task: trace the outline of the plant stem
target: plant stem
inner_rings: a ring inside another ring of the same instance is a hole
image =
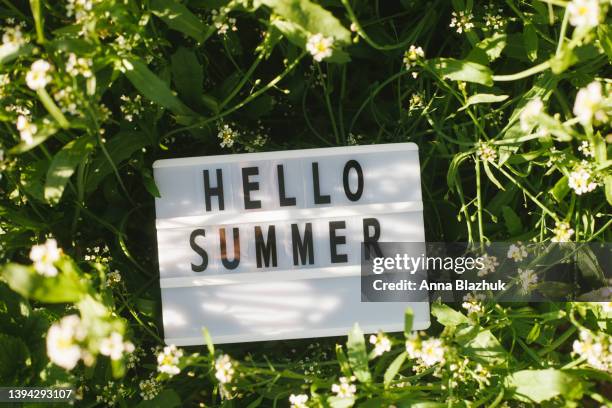
[[[483,226],[482,205],[482,194],[481,190],[482,188],[481,183],[480,160],[477,156],[475,159],[476,182],[477,204],[477,212],[479,235],[479,241],[481,245],[484,244],[484,230]]]
[[[37,42],[42,45],[45,41],[42,16],[41,11],[41,0],[30,0],[30,6],[34,20],[37,37]]]
[[[238,93],[242,88],[247,81],[248,81],[259,64],[263,59],[263,53],[260,53],[246,73],[243,74],[240,82],[231,92],[219,105],[219,110],[223,109]]]
[[[184,131],[198,128],[222,118],[230,114],[246,105],[273,87],[285,77],[290,72],[294,69],[306,54],[304,50],[291,64],[286,67],[284,71],[271,80],[268,84],[247,97],[242,101],[231,108],[214,116],[197,122],[191,125],[175,129],[165,134],[163,138],[165,138]]]
[[[558,218],[556,214],[550,210],[543,204],[524,187],[513,177],[507,172],[503,168],[503,166],[499,166],[495,163],[491,163],[514,184],[520,189],[524,192],[524,194],[528,197],[539,207],[546,213],[552,217],[558,222]]]
[[[333,132],[336,140],[336,145],[341,145],[340,138],[331,103],[330,95],[328,89],[326,82],[323,78],[323,74],[319,64],[316,64],[317,69],[320,77],[323,88],[326,105],[327,110],[329,115],[332,127]]]
[[[495,75],[492,77],[493,81],[498,82],[513,81],[531,76],[544,71],[550,68],[551,63],[550,59],[544,62],[532,67],[528,69],[514,74],[504,75]]]
[[[569,19],[569,13],[566,8],[562,22],[558,43],[556,51],[556,56],[560,55],[564,41],[568,23]]]
[[[43,105],[55,120],[59,124],[61,128],[66,129],[69,127],[69,123],[61,111],[57,106],[46,90],[47,89],[41,88],[36,91],[38,96],[40,100]]]

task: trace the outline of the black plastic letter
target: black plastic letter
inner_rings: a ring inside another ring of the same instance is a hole
[[[375,252],[377,257],[383,257],[382,252],[378,243],[381,234],[380,225],[379,221],[375,218],[363,218],[363,236],[364,250],[365,260],[370,260],[372,249]],[[370,227],[374,228],[373,234],[370,235]]]
[[[315,204],[329,204],[331,201],[330,195],[321,195],[320,188],[319,171],[318,162],[313,162],[312,165],[313,184],[314,194],[314,200]]]
[[[225,228],[219,228],[220,239],[220,243],[221,257],[222,263],[226,269],[231,270],[237,268],[240,262],[240,247],[239,232],[239,228],[236,227],[232,229],[233,233],[233,239],[234,253],[233,260],[229,261],[227,257],[227,248],[226,233]]]
[[[211,188],[210,181],[209,170],[204,170],[203,169],[205,202],[206,206],[206,211],[211,211],[211,196],[218,196],[218,205],[220,211],[224,210],[224,201],[223,188],[222,169],[216,169],[217,187]]]
[[[306,258],[308,255],[308,264],[314,264],[314,249],[312,227],[312,223],[305,223],[304,240],[301,239],[299,229],[297,224],[291,224],[292,234],[293,258],[293,263],[297,266],[299,261],[302,265],[306,265]],[[298,255],[300,259],[298,260]]]
[[[249,180],[250,176],[257,175],[260,173],[258,167],[246,167],[242,169],[242,175],[244,198],[244,205],[245,209],[256,209],[261,208],[261,200],[250,200],[250,192],[255,191],[259,189],[259,182],[254,181],[252,182]]]
[[[276,245],[275,226],[271,224],[268,229],[267,238],[264,242],[261,226],[255,226],[255,247],[257,268],[262,268],[262,264],[265,264],[265,267],[269,267],[271,259],[272,267],[277,267],[277,254]]]
[[[346,244],[346,236],[337,236],[335,232],[339,229],[346,229],[346,221],[330,221],[329,224],[330,246],[331,263],[344,263],[348,262],[348,258],[346,254],[337,254],[337,246],[339,245]]]
[[[349,160],[345,165],[343,173],[343,184],[345,193],[347,197],[350,201],[357,201],[361,198],[363,191],[364,185],[364,181],[363,172],[360,164],[355,160]],[[354,193],[351,191],[349,183],[349,174],[351,169],[355,170],[357,174],[357,191]]]
[[[205,271],[208,265],[208,255],[206,251],[196,243],[196,238],[199,236],[205,237],[205,229],[195,229],[190,235],[190,245],[193,250],[202,258],[202,262],[198,265],[191,264],[192,271],[197,272],[201,272]]]
[[[296,206],[296,197],[286,197],[284,172],[283,165],[279,164],[277,167],[278,182],[279,192],[279,196],[280,206]]]

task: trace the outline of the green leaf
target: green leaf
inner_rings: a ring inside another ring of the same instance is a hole
[[[546,369],[544,370],[524,370],[513,373],[505,379],[505,386],[512,391],[512,398],[520,401],[540,403],[549,400],[558,396],[563,396],[569,399],[581,398],[583,391],[583,385],[579,378],[567,372],[553,369]]]
[[[431,306],[431,312],[433,316],[435,316],[439,323],[445,326],[457,326],[463,323],[469,323],[469,319],[461,313],[444,304],[438,302],[434,302]]]
[[[581,246],[576,253],[576,259],[577,265],[585,279],[598,283],[602,283],[606,281],[605,275],[598,261],[597,257],[593,251],[587,246]]]
[[[44,120],[35,123],[38,129],[36,133],[33,137],[32,143],[26,143],[23,141],[18,144],[9,150],[9,154],[20,154],[28,151],[32,149],[42,143],[50,137],[58,132],[59,128],[54,122],[50,122],[46,123]]]
[[[340,369],[344,376],[349,377],[352,375],[350,366],[346,355],[341,345],[337,344],[336,343],[335,352],[336,350],[336,355]]]
[[[496,187],[503,191],[504,190],[505,190],[504,186],[500,183],[493,173],[491,169],[488,161],[483,161],[482,163],[486,174],[490,181],[494,183]]]
[[[458,110],[460,111],[465,110],[469,106],[476,104],[485,104],[499,102],[506,100],[510,96],[506,95],[500,95],[481,93],[482,94],[477,94],[470,96],[464,105]]]
[[[347,348],[348,360],[352,368],[354,374],[360,382],[366,383],[371,381],[371,375],[368,366],[368,357],[365,344],[364,335],[357,323],[356,323],[348,335]]]
[[[142,177],[143,183],[148,192],[153,196],[158,198],[162,196],[161,195],[153,177],[148,169],[143,169],[142,172]]]
[[[355,400],[354,396],[352,396],[344,398],[333,396],[334,397],[329,397],[327,398],[327,402],[331,408],[348,408],[353,406],[355,402]]]
[[[550,191],[556,201],[560,203],[569,192],[570,188],[568,182],[568,176],[563,176],[556,182],[554,186]]]
[[[395,377],[401,368],[407,357],[407,353],[408,352],[404,351],[396,357],[386,370],[384,376],[384,387],[387,388]]]
[[[516,236],[520,234],[523,230],[523,226],[520,218],[514,211],[511,207],[507,206],[502,206],[502,212],[506,227],[508,231],[511,236]]]
[[[177,51],[171,56],[171,65],[173,82],[179,94],[186,102],[195,107],[201,105],[201,100],[203,92],[204,70],[202,66],[199,62],[194,52],[183,47],[179,47]]]
[[[193,113],[188,107],[183,104],[168,86],[166,82],[163,81],[156,75],[140,60],[133,58],[127,59],[126,57],[122,62],[127,77],[137,90],[150,100],[168,109],[178,115],[185,115],[189,116]]]
[[[601,46],[604,50],[608,57],[609,61],[612,61],[612,30],[610,24],[606,24],[600,23],[597,28],[597,35]]]
[[[456,334],[455,341],[464,348],[463,352],[468,356],[475,361],[484,362],[491,365],[496,365],[508,360],[508,353],[490,330],[486,330],[479,326],[476,326],[469,324],[463,324]]]
[[[450,163],[449,168],[447,174],[447,184],[449,189],[453,189],[455,185],[459,167],[463,161],[470,157],[471,153],[469,152],[462,152],[455,155]]]
[[[332,37],[335,41],[345,45],[351,44],[351,36],[350,31],[346,29],[334,15],[317,4],[309,0],[259,0],[259,2],[271,8],[275,13],[288,21],[296,24],[302,28],[310,34],[315,34],[320,33],[327,37]]]
[[[3,386],[14,385],[23,385],[23,380],[20,376],[21,372],[25,370],[31,365],[30,354],[25,343],[19,338],[0,333],[0,363],[0,382]]]
[[[151,0],[150,5],[151,12],[162,20],[171,28],[191,37],[202,43],[208,37],[209,27],[203,23],[201,19],[195,15],[186,7],[180,3],[174,0]]]
[[[538,37],[537,33],[533,24],[528,23],[524,25],[523,36],[523,40],[528,59],[531,61],[535,61],[537,59],[538,51]]]
[[[144,132],[119,132],[107,141],[104,145],[115,167],[119,167],[122,162],[130,158],[134,153],[151,144],[150,140]],[[93,157],[89,166],[89,170],[86,185],[86,189],[87,193],[94,191],[102,180],[107,176],[113,172],[113,167],[102,150],[98,149],[97,153]]]
[[[295,23],[285,20],[278,18],[273,18],[271,22],[271,26],[277,29],[281,33],[293,44],[301,48],[305,48],[309,35],[309,33],[301,26]]]
[[[406,338],[410,336],[412,330],[414,318],[414,313],[412,308],[411,307],[407,307],[404,314],[404,335]]]
[[[9,263],[2,267],[0,274],[2,278],[13,290],[26,298],[32,299],[48,303],[62,303],[77,302],[86,291],[86,287],[79,279],[78,275],[64,271],[60,272],[56,277],[46,277],[37,273],[33,268],[13,263]]]
[[[507,40],[507,35],[498,33],[490,37],[486,38],[475,45],[475,47],[471,50],[466,59],[473,62],[485,65],[495,60],[499,57],[506,46]]]
[[[205,326],[202,330],[203,336],[208,350],[211,357],[214,357],[215,350],[211,335],[206,327]]]
[[[469,61],[452,59],[453,58],[439,58],[428,61],[430,68],[439,75],[444,78],[456,81],[460,81],[476,83],[488,86],[493,86],[492,72],[487,66]]]
[[[260,396],[249,404],[246,408],[256,408],[260,406],[263,400],[264,395],[260,395]]]
[[[0,65],[9,63],[21,56],[25,56],[31,54],[35,47],[31,44],[27,44],[15,49],[16,48],[4,47],[0,47]]]
[[[541,325],[537,322],[536,321],[533,325],[526,338],[526,344],[530,344],[534,342],[539,338],[541,331]]]
[[[139,403],[136,407],[141,408],[173,408],[183,406],[179,395],[174,390],[170,389],[165,389],[159,393],[156,397],[150,400],[144,400]]]
[[[94,147],[94,140],[92,136],[87,135],[79,138],[68,143],[54,156],[47,173],[44,194],[45,200],[52,204],[56,204],[60,199],[64,191],[66,185],[78,165],[87,159],[87,157]]]
[[[612,205],[612,175],[606,175],[604,179],[605,195],[607,200],[610,205]]]

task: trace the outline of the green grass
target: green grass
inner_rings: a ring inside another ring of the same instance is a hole
[[[78,389],[79,405],[158,406],[288,406],[290,394],[306,394],[312,406],[527,406],[610,406],[610,311],[594,303],[483,305],[480,312],[467,315],[462,307],[434,306],[433,325],[422,339],[389,334],[392,348],[378,357],[357,327],[346,338],[302,340],[185,349],[177,364],[180,374],[159,373],[157,358],[162,341],[153,198],[158,193],[151,172],[152,162],[161,158],[412,141],[420,147],[427,240],[434,242],[548,241],[559,237],[582,242],[611,240],[612,165],[610,143],[612,31],[608,1],[586,1],[586,11],[598,10],[597,25],[589,24],[589,13],[578,17],[567,1],[497,1],[489,3],[454,1],[286,0],[238,1],[101,1],[72,3],[1,0],[0,15],[4,36],[0,51],[0,129],[1,164],[0,385],[72,385]],[[67,370],[50,361],[44,336],[64,315],[80,315],[86,335],[69,337],[83,355]],[[52,236],[64,252],[52,265],[58,276],[43,277],[30,262],[30,249]],[[136,346],[111,361],[103,343],[115,332]],[[330,54],[317,63],[308,45],[315,33],[331,40]],[[423,344],[444,348],[444,361],[418,358]],[[36,84],[30,68],[40,58],[53,66]],[[337,397],[341,376],[355,386],[354,396]],[[232,356],[224,377],[215,364],[225,354]],[[142,401],[141,387],[153,387],[143,394],[157,399]]]

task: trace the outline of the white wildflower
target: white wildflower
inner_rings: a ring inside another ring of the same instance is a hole
[[[81,75],[86,78],[92,77],[93,73],[91,69],[93,64],[92,60],[87,58],[78,57],[73,53],[68,54],[68,60],[66,64],[66,70],[70,75],[75,76]]]
[[[595,152],[593,146],[587,141],[582,141],[581,145],[578,147],[578,151],[580,151],[584,156],[589,157],[593,157],[595,156]]]
[[[75,94],[74,89],[70,86],[65,86],[54,93],[53,96],[63,113],[68,113],[74,115],[78,115],[78,108],[77,104],[78,100]]]
[[[414,110],[419,110],[425,107],[424,101],[424,97],[425,96],[420,93],[415,93],[411,95],[409,102],[409,109],[408,107],[409,112],[416,111]]]
[[[432,366],[438,363],[442,363],[444,360],[445,349],[441,340],[436,338],[430,338],[421,342],[421,348],[419,356],[425,366]]]
[[[493,4],[489,4],[484,6],[485,10],[485,14],[483,18],[485,25],[484,30],[486,31],[501,32],[505,27],[507,19],[504,16],[504,11],[502,7],[496,8]]]
[[[612,354],[610,337],[603,333],[599,333],[595,335],[589,331],[585,330],[581,330],[579,334],[579,340],[575,340],[573,344],[573,352],[586,359],[587,363],[591,366],[597,369],[610,372],[612,371]]]
[[[494,147],[491,145],[487,143],[481,142],[476,152],[479,158],[484,161],[489,162],[493,162],[495,161],[497,157],[497,153]]]
[[[120,272],[116,270],[115,271],[108,273],[106,276],[105,286],[108,287],[116,286],[117,284],[121,282],[122,278]]]
[[[602,122],[607,119],[607,115],[604,109],[604,99],[602,93],[602,86],[600,82],[595,81],[590,83],[587,87],[580,89],[577,94],[574,105],[573,112],[581,124],[586,125],[590,124],[595,118],[595,121]]]
[[[168,374],[172,376],[180,373],[180,369],[178,366],[180,359],[183,355],[183,351],[179,349],[174,345],[165,346],[162,352],[158,354],[157,358],[158,364],[158,371]]]
[[[355,380],[354,376],[350,378],[344,377],[339,377],[339,384],[332,384],[331,391],[335,393],[337,397],[342,398],[352,398],[356,392],[356,386],[351,382]]]
[[[537,116],[543,113],[544,104],[540,98],[535,98],[527,103],[523,110],[521,112],[519,117],[521,129],[525,132],[529,132],[533,127],[536,123]]]
[[[26,40],[23,36],[21,29],[18,25],[14,27],[6,27],[2,36],[2,45],[0,45],[0,53],[6,55],[11,54],[17,51],[21,46],[25,44]]]
[[[557,222],[553,230],[554,236],[551,240],[551,242],[566,242],[570,241],[571,237],[574,233],[574,231],[570,226],[568,222],[563,221],[561,222]]]
[[[309,37],[306,46],[307,51],[312,55],[315,60],[319,62],[326,58],[330,57],[332,55],[333,39],[329,37],[324,37],[323,34],[316,34]]]
[[[463,299],[462,307],[465,309],[468,315],[479,315],[483,314],[484,310],[484,306],[482,302],[486,299],[485,295],[481,293],[476,294],[468,293]]]
[[[162,388],[162,385],[158,381],[153,378],[148,379],[140,381],[139,385],[140,391],[140,395],[143,400],[152,400],[158,395]]]
[[[231,148],[234,144],[239,135],[238,131],[233,129],[227,124],[223,124],[225,125],[219,127],[218,136],[221,141],[220,146],[223,147]]]
[[[33,261],[35,270],[40,274],[49,277],[57,276],[58,270],[53,264],[60,259],[61,254],[61,250],[57,248],[57,243],[55,239],[48,239],[43,245],[34,245],[31,249],[29,256],[32,261]]]
[[[531,289],[538,281],[538,276],[533,270],[529,269],[524,270],[519,268],[518,273],[519,282],[521,286],[521,290],[525,293],[530,293]]]
[[[417,61],[424,58],[425,56],[424,50],[419,46],[411,45],[407,51],[405,51],[403,58],[403,62],[406,68],[406,69],[410,69],[415,66]]]
[[[131,353],[134,349],[134,345],[130,342],[124,342],[123,336],[117,332],[113,332],[110,336],[101,340],[100,345],[100,353],[111,358],[111,360],[118,360],[122,358],[124,352]]]
[[[378,332],[376,335],[372,334],[369,339],[369,342],[374,345],[374,356],[380,356],[386,352],[391,351],[391,342],[389,338],[382,332]]]
[[[237,31],[236,20],[237,19],[229,17],[226,21],[216,21],[214,24],[218,34],[221,35],[225,35],[231,28],[231,31],[235,32]]]
[[[449,25],[450,27],[455,28],[456,32],[460,34],[464,32],[470,32],[475,26],[472,20],[474,16],[471,12],[461,11],[457,12],[453,11],[451,21]]]
[[[143,102],[140,94],[138,94],[132,98],[125,95],[121,95],[119,99],[123,102],[120,106],[120,109],[123,114],[125,119],[129,122],[132,122],[136,116],[138,116],[144,112]]]
[[[477,275],[480,277],[485,276],[493,272],[495,272],[496,269],[499,264],[497,257],[488,255],[489,254],[484,254],[482,257],[482,263],[483,267],[478,270]]]
[[[598,25],[600,11],[599,0],[572,0],[567,7],[567,11],[569,14],[569,21],[571,25],[578,27],[594,27]]]
[[[597,188],[598,184],[594,181],[593,176],[590,170],[584,165],[579,165],[569,174],[568,183],[569,186],[576,194],[581,195],[585,193],[590,192]]]
[[[76,365],[81,357],[81,347],[78,345],[77,340],[84,337],[81,320],[77,315],[70,315],[63,318],[58,322],[54,323],[48,330],[46,340],[47,354],[51,362],[68,370],[73,369]]]
[[[230,358],[226,353],[216,359],[215,364],[215,376],[220,383],[223,384],[231,382],[235,373],[235,368],[234,370],[233,364]]]
[[[92,0],[68,0],[66,7],[66,17],[75,17],[76,21],[79,22],[85,19],[89,14],[93,7],[93,4]]]
[[[411,359],[418,359],[420,354],[421,339],[418,333],[411,333],[409,337],[407,338],[405,346],[406,346],[406,350],[408,355]]]
[[[526,248],[520,241],[515,244],[510,245],[510,246],[507,253],[507,258],[512,259],[516,262],[523,261],[521,260],[525,259],[528,255]]]
[[[599,306],[604,314],[608,314],[612,313],[612,301],[608,301],[610,302],[596,302]]]
[[[26,116],[20,115],[18,117],[16,125],[17,129],[20,133],[20,138],[25,144],[30,145],[34,143],[33,136],[37,133],[38,129],[36,125],[30,122]]]
[[[423,366],[428,367],[444,361],[445,348],[441,340],[433,337],[425,340],[422,339],[420,334],[412,333],[406,341],[406,349],[408,356],[412,359],[417,359]]]
[[[290,406],[290,408],[306,408],[307,406],[306,404],[308,400],[308,396],[305,394],[299,394],[297,395],[291,394],[289,398]]]
[[[45,88],[47,84],[52,80],[48,73],[51,69],[51,65],[46,60],[39,59],[32,64],[30,69],[26,75],[26,82],[29,88],[33,90],[37,90]]]

